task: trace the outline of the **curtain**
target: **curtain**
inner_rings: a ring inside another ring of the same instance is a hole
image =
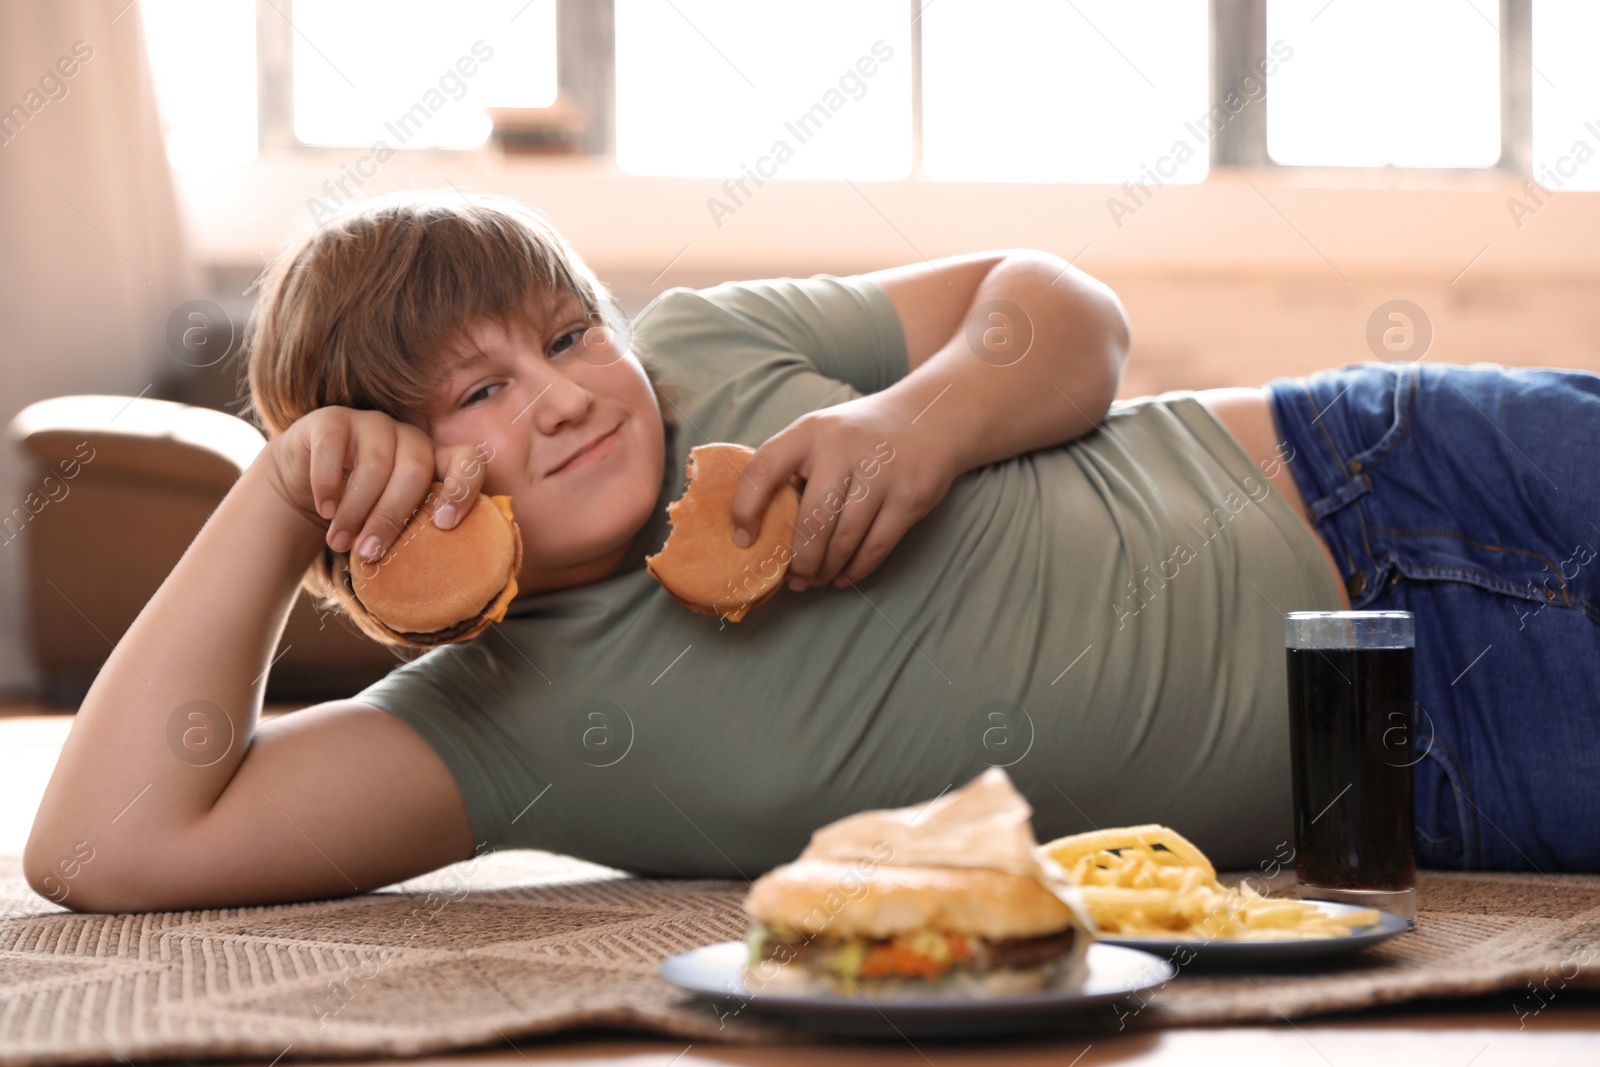
[[[183,301],[199,295],[198,279],[166,155],[138,7],[127,0],[5,0],[0,3],[0,415],[6,422],[34,400],[71,393],[137,394],[154,386],[172,356],[166,346],[166,320]],[[26,637],[24,535],[0,545],[0,692],[29,696],[36,682]],[[0,515],[19,507],[40,477],[10,445],[0,457]]]

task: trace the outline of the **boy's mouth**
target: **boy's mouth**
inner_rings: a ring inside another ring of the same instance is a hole
[[[618,436],[621,426],[620,421],[614,428],[601,434],[579,448],[565,459],[546,472],[545,477],[550,477],[573,469],[586,463],[612,448]]]

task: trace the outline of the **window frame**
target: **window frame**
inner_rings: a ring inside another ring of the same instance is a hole
[[[1260,100],[1243,109],[1209,141],[1209,176],[1230,171],[1271,170],[1328,185],[1392,184],[1396,179],[1453,180],[1472,175],[1532,177],[1532,67],[1530,59],[1533,0],[1499,0],[1501,144],[1500,158],[1489,167],[1313,166],[1278,163],[1268,156],[1266,118],[1271,85]],[[580,152],[570,155],[528,158],[541,162],[615,159],[615,20],[613,0],[556,0],[557,81],[560,97],[593,117]],[[256,0],[258,98],[258,142],[261,151],[284,152],[311,159],[344,158],[354,146],[309,145],[297,139],[293,124],[293,0]],[[1256,70],[1266,54],[1266,0],[1209,0],[1210,106],[1214,107]],[[905,181],[930,181],[923,170],[922,13],[934,0],[907,0],[911,21],[911,169]],[[416,159],[457,160],[480,149],[400,148]],[[1061,181],[1038,184],[1103,184]]]
[[[1481,167],[1344,166],[1281,164],[1268,156],[1266,119],[1271,90],[1269,85],[1258,106],[1246,107],[1212,139],[1211,165],[1214,170],[1232,167],[1276,170],[1332,184],[1354,184],[1353,180],[1402,175],[1441,178],[1465,175],[1512,175],[1520,178],[1532,175],[1532,85],[1531,46],[1532,0],[1499,0],[1501,149],[1496,163]],[[1266,0],[1211,0],[1211,106],[1257,71],[1256,64],[1267,55]]]
[[[539,158],[582,159],[614,155],[614,10],[611,0],[556,0],[557,45],[557,89],[560,99],[585,111],[592,118],[580,152],[561,156]],[[285,153],[308,159],[346,158],[359,145],[313,145],[299,140],[294,128],[293,57],[293,0],[255,0],[257,59],[257,95],[258,151]],[[455,160],[476,154],[480,149],[434,147],[396,148],[416,159]]]

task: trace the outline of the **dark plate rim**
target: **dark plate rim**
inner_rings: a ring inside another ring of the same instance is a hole
[[[1155,953],[1187,950],[1213,958],[1223,956],[1262,959],[1281,957],[1306,958],[1350,952],[1388,939],[1412,929],[1410,921],[1379,908],[1379,921],[1371,927],[1360,928],[1347,937],[1297,938],[1249,940],[1225,939],[1181,939],[1144,935],[1101,934],[1098,938],[1099,942]],[[1362,906],[1343,902],[1305,898],[1307,902],[1337,906],[1341,910],[1360,910]]]
[[[1058,989],[994,996],[952,995],[890,995],[859,999],[843,994],[773,992],[757,993],[743,989],[742,977],[737,989],[682,982],[671,973],[678,966],[695,966],[694,957],[709,950],[728,950],[732,946],[744,947],[744,941],[731,941],[705,945],[672,956],[660,964],[657,972],[667,983],[701,998],[741,1001],[753,1008],[775,1014],[827,1014],[840,1017],[883,1016],[898,1018],[959,1014],[964,1017],[1020,1015],[1089,1007],[1166,984],[1179,974],[1177,966],[1142,948],[1114,945],[1097,939],[1087,947],[1090,954],[1106,950],[1126,958],[1121,962],[1130,967],[1138,965],[1139,980],[1110,989]]]

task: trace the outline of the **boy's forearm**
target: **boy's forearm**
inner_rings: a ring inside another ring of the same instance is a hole
[[[265,478],[266,453],[234,485],[108,658],[80,707],[44,797],[29,845],[31,862],[53,864],[52,852],[85,840],[98,856],[134,860],[141,841],[192,823],[209,811],[241,760],[255,728],[269,664],[304,573],[322,546],[322,533],[279,496]]]
[[[931,422],[940,439],[949,445],[957,473],[1069,441],[1091,430],[1103,419],[1117,390],[1128,344],[1125,318],[1111,291],[1081,273],[1054,265],[1053,257],[1005,259],[994,267],[980,284],[960,327],[943,347],[882,395],[920,424]]]

